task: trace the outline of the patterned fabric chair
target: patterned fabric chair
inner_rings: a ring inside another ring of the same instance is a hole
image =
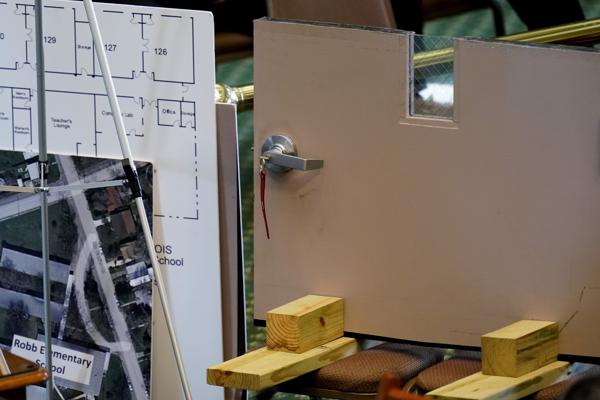
[[[378,386],[382,376],[387,372],[404,384],[422,371],[443,359],[443,353],[441,349],[394,343],[388,343],[379,345],[333,363],[316,371],[305,375],[278,387],[279,391],[303,394],[319,398],[320,397],[347,400],[372,399],[376,398]]]
[[[482,367],[481,362],[481,356],[480,352],[474,351],[464,351],[458,350],[452,358],[445,360],[422,371],[412,380],[407,383],[404,387],[405,390],[421,393],[426,393],[480,371]]]

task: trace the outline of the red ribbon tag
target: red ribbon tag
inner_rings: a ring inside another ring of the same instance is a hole
[[[259,172],[260,180],[260,199],[263,218],[266,232],[267,239],[270,240],[270,234],[267,216],[266,213],[265,197],[266,181],[266,174],[263,169]]]

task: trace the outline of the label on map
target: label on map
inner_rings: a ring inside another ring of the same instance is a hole
[[[57,345],[52,345],[52,370],[55,376],[71,381],[80,383],[85,385],[89,385],[94,359],[93,355],[73,350]],[[11,352],[19,356],[36,363],[45,369],[46,352],[46,347],[44,342],[17,335],[14,335],[12,345]]]
[[[175,251],[173,245],[165,244],[167,245],[161,244],[155,244],[155,250],[157,254],[159,264],[163,265],[174,266],[184,266],[184,258],[182,257],[180,258],[175,256]]]

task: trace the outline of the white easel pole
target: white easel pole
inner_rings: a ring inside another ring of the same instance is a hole
[[[45,81],[45,67],[43,45],[43,7],[42,0],[35,0],[36,56],[36,67],[37,89],[38,96],[37,103],[38,133],[38,158],[40,181],[40,186],[41,234],[43,270],[44,319],[45,350],[45,367],[47,371],[46,392],[46,399],[51,400],[54,386],[52,367],[52,320],[50,304],[51,300],[51,285],[49,265],[49,243],[48,220],[48,192],[44,189],[47,185],[48,167],[46,124]]]
[[[186,400],[192,400],[191,393],[180,350],[173,324],[169,304],[162,274],[158,261],[150,228],[141,194],[141,190],[135,165],[127,137],[125,128],[107,58],[95,11],[91,0],[83,0],[84,4],[102,74],[119,140],[120,145],[123,156],[123,166],[134,196],[144,235],[155,277],[154,282],[158,288],[159,296],[162,306],[182,386]]]

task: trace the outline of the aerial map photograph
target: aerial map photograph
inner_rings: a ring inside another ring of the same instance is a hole
[[[68,368],[58,363],[53,366],[57,388],[64,398],[107,399],[149,399],[151,348],[152,284],[153,272],[129,187],[125,181],[123,185],[82,190],[51,192],[48,197],[49,209],[50,265],[53,357],[71,362]],[[30,349],[44,340],[42,262],[40,208],[39,195],[32,193],[0,192],[0,347],[6,350]],[[120,160],[115,160],[55,155],[49,158],[49,186],[77,185],[126,179]],[[31,153],[0,151],[0,185],[34,187],[39,184],[38,157]],[[137,163],[147,213],[152,214],[152,164]]]

